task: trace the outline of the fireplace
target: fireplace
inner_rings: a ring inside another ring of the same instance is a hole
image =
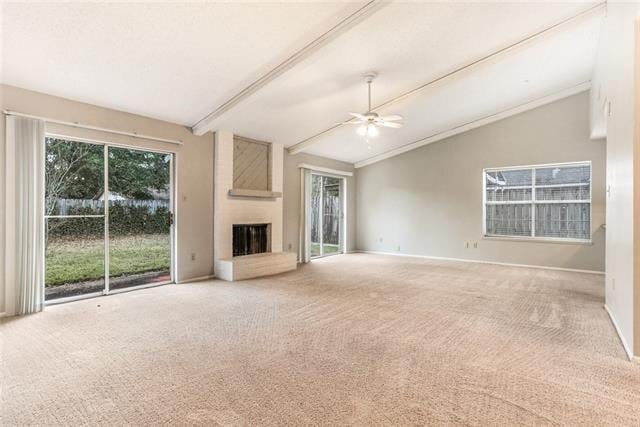
[[[233,237],[232,248],[234,257],[255,254],[271,252],[271,224],[233,224]]]

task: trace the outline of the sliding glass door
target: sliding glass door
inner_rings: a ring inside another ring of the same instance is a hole
[[[171,155],[123,148],[109,147],[109,206],[108,211],[109,259],[109,289],[121,289],[153,283],[167,282],[171,280],[171,196]]]
[[[343,253],[343,208],[344,200],[343,193],[344,179],[325,175],[311,174],[311,234],[310,255],[312,258],[341,253]]]
[[[48,300],[102,293],[105,287],[105,221],[104,190],[105,146],[47,137],[46,142],[45,175],[45,223],[46,229],[45,244],[45,299]]]
[[[45,297],[46,301],[105,294],[122,289],[171,282],[172,250],[172,154],[127,149],[56,138],[46,138],[46,210]]]

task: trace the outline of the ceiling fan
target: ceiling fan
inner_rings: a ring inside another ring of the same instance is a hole
[[[379,133],[379,127],[398,128],[402,127],[402,124],[397,122],[403,119],[402,116],[396,115],[380,116],[376,113],[372,111],[371,104],[371,85],[378,73],[370,72],[363,76],[368,86],[368,109],[366,113],[358,113],[350,112],[349,114],[358,120],[351,120],[341,124],[354,125],[359,125],[357,131],[358,135],[365,137],[376,137]]]

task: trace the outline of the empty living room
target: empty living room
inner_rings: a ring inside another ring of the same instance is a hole
[[[0,426],[145,426],[168,425],[235,426],[441,426],[640,426],[640,1],[305,0],[277,1],[3,1],[0,9]]]

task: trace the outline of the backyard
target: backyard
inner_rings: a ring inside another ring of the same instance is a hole
[[[324,250],[323,255],[328,255],[335,254],[340,252],[339,245],[333,244],[324,244],[323,247]],[[310,246],[311,256],[319,256],[320,252],[320,245],[321,244],[312,242]]]
[[[46,269],[46,288],[67,284],[104,279],[104,238],[87,237],[83,238],[74,237],[72,238],[54,238],[47,241],[46,256],[47,260]],[[137,235],[110,237],[110,277],[115,277],[150,272],[170,272],[170,240],[168,234],[141,234]]]

